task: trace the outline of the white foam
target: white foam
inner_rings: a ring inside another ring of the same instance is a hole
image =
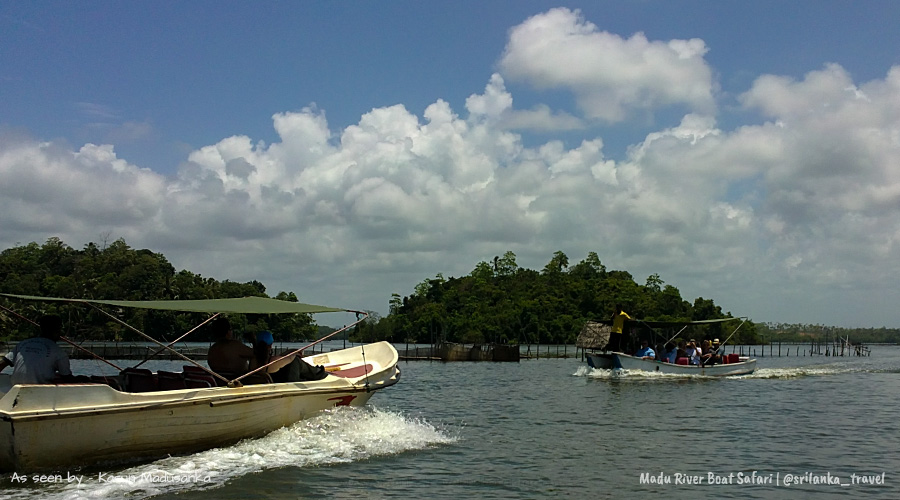
[[[573,375],[575,376],[602,379],[672,379],[695,378],[711,378],[711,377],[694,374],[681,374],[667,373],[652,371],[617,369],[607,369],[593,368],[585,365],[579,367]]]
[[[371,408],[341,407],[275,431],[262,438],[242,441],[230,447],[213,449],[186,456],[172,457],[122,470],[103,472],[77,472],[85,476],[82,484],[11,487],[0,491],[0,498],[33,498],[38,491],[43,498],[69,499],[126,497],[136,499],[177,491],[215,488],[236,477],[264,470],[288,466],[302,467],[363,460],[372,457],[399,453],[457,441],[455,437],[423,420],[407,418],[397,413]]]
[[[865,372],[872,371],[864,367],[840,365],[819,365],[815,366],[779,368],[766,368],[758,369],[747,375],[724,377],[730,379],[781,379],[814,376],[826,376],[849,373]],[[720,378],[693,374],[673,374],[636,370],[610,369],[597,369],[584,365],[578,367],[573,376],[601,379],[647,379]]]
[[[756,370],[751,374],[746,375],[734,378],[773,379],[794,378],[812,376],[824,376],[869,371],[860,367],[836,366],[821,365],[819,366],[814,366],[783,368],[765,368]]]

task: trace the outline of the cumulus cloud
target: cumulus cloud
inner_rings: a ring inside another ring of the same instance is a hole
[[[552,110],[548,105],[540,104],[529,110],[513,109],[513,97],[506,89],[504,80],[500,74],[494,73],[482,94],[472,94],[466,101],[466,108],[469,112],[471,117],[490,121],[495,127],[515,130],[560,131],[583,129],[587,126],[582,120],[566,112],[558,110]]]
[[[711,70],[704,57],[708,49],[701,39],[658,41],[651,41],[642,33],[636,33],[628,38],[604,31],[584,19],[579,10],[558,8],[532,17],[512,29],[507,46],[500,62],[503,75],[526,82],[540,89],[564,89],[573,92],[580,108],[586,117],[615,123],[622,121],[635,111],[651,111],[660,106],[683,105],[696,112],[711,113],[715,110],[714,93],[716,89]]]
[[[788,256],[784,258],[785,267],[795,270],[807,269],[806,278],[828,285],[847,285],[850,277],[865,277],[861,282],[884,282],[885,272],[900,255],[897,236],[900,225],[900,175],[896,166],[900,160],[900,68],[892,67],[885,79],[871,81],[857,87],[844,69],[837,65],[830,64],[821,70],[810,72],[800,81],[767,75],[760,77],[741,98],[744,105],[770,117],[774,122],[753,129],[759,142],[775,145],[763,161],[758,184],[766,197],[759,202],[759,213],[770,239]]]
[[[841,66],[828,65],[799,80],[764,74],[740,97],[741,104],[767,121],[724,130],[708,110],[712,89],[702,41],[649,42],[641,34],[625,39],[599,31],[570,10],[558,9],[530,19],[512,31],[503,63],[505,73],[572,89],[590,116],[619,119],[631,108],[680,102],[696,109],[672,126],[650,131],[620,158],[607,157],[602,136],[570,145],[559,139],[528,146],[516,132],[514,99],[498,73],[458,111],[439,99],[418,116],[401,105],[373,109],[342,130],[331,130],[323,112],[313,107],[272,115],[277,138],[271,145],[240,134],[194,150],[173,176],[167,178],[118,158],[112,145],[87,144],[76,149],[8,133],[0,134],[0,242],[5,246],[59,235],[73,246],[107,233],[165,253],[178,266],[221,278],[264,281],[274,291],[294,289],[307,301],[383,310],[392,292],[408,294],[416,282],[439,271],[449,276],[469,273],[476,262],[513,250],[521,265],[540,269],[557,249],[565,251],[573,262],[596,250],[608,265],[640,276],[659,273],[688,297],[713,296],[728,309],[772,320],[766,307],[806,307],[835,290],[892,297],[900,245],[900,67],[892,68],[883,79],[855,83]],[[588,54],[604,53],[583,63],[595,70],[566,77],[550,62],[580,52]],[[688,78],[681,91],[649,81]],[[564,117],[548,106],[531,109],[532,116]],[[629,94],[636,85],[647,99],[633,100]],[[596,96],[606,99],[601,107],[590,108]],[[538,31],[546,43],[531,47]],[[525,65],[526,52],[536,60]],[[600,89],[592,98],[591,83]]]
[[[87,144],[74,152],[47,142],[39,142],[19,136],[0,141],[0,176],[3,180],[0,190],[0,206],[4,229],[40,227],[39,232],[80,232],[93,225],[124,230],[153,217],[159,212],[165,185],[163,177],[147,169],[138,168],[116,157],[112,146]]]

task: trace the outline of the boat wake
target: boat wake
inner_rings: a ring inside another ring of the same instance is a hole
[[[598,379],[608,379],[612,380],[619,379],[633,379],[637,380],[646,379],[712,379],[720,377],[714,377],[689,374],[679,374],[656,372],[652,372],[640,370],[612,369],[600,369],[587,366],[580,366],[572,376],[583,377]]]
[[[874,369],[858,366],[836,365],[819,365],[815,366],[780,368],[763,368],[755,370],[752,374],[745,375],[724,377],[729,380],[752,379],[785,379],[820,376],[828,376],[852,373],[867,373],[892,372],[896,370]],[[614,380],[619,379],[646,380],[697,379],[722,379],[723,377],[716,377],[686,374],[671,374],[634,370],[597,369],[586,366],[580,366],[572,376]]]
[[[857,366],[857,367],[842,365],[822,365],[818,366],[797,367],[785,368],[765,368],[757,370],[751,374],[742,376],[734,377],[740,379],[785,379],[818,376],[827,376],[854,373],[888,373],[895,372],[895,370],[879,369],[872,369],[871,367]]]
[[[95,472],[73,471],[58,471],[43,474],[58,474],[62,481],[53,483],[33,480],[34,474],[26,474],[27,482],[6,484],[0,489],[0,498],[21,499],[37,497],[55,499],[110,498],[129,498],[136,499],[188,490],[200,490],[216,488],[237,477],[266,470],[289,466],[302,467],[352,462],[455,442],[457,438],[421,419],[414,419],[395,413],[372,408],[340,407],[273,432],[262,438],[244,440],[230,447],[213,449],[186,456],[171,457],[124,469]],[[77,476],[82,476],[80,485]]]

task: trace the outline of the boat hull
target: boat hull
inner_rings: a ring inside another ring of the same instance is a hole
[[[710,366],[680,365],[639,358],[620,353],[589,353],[588,358],[588,363],[592,368],[635,370],[668,374],[685,375],[716,376],[730,376],[747,375],[756,370],[756,360],[752,359],[738,363],[726,364],[718,364]]]
[[[79,384],[69,385],[14,385],[0,400],[0,465],[0,470],[19,472],[69,466],[85,466],[146,460],[163,456],[192,452],[230,444],[245,438],[258,437],[336,406],[361,406],[366,404],[374,391],[394,384],[400,379],[396,352],[390,344],[384,342],[365,346],[365,363],[361,357],[361,347],[306,358],[310,363],[324,365],[332,374],[320,381],[177,390],[140,393],[123,393],[104,385]]]

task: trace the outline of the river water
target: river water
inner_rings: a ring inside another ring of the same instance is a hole
[[[592,370],[578,359],[539,359],[517,363],[401,361],[401,382],[374,395],[367,408],[343,408],[234,446],[99,472],[57,471],[64,483],[52,483],[27,475],[21,484],[4,472],[0,498],[154,498],[179,500],[265,498],[549,498],[842,498],[849,495],[873,498],[900,498],[900,346],[874,346],[871,357],[763,357],[751,376],[720,379]],[[93,361],[73,361],[73,370],[82,374],[97,368]],[[182,363],[162,361],[150,368],[174,368]]]

